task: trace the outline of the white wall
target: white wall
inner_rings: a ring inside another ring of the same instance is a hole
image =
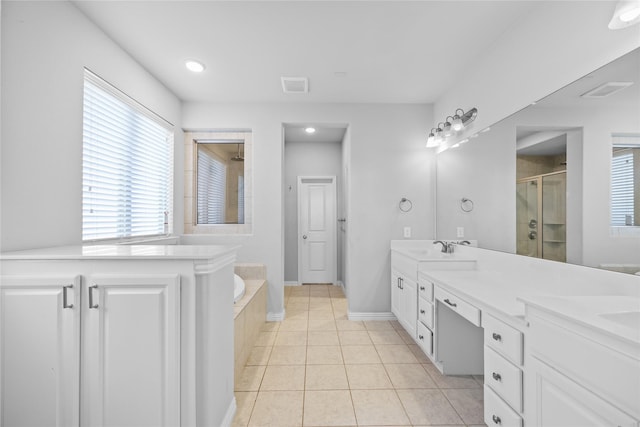
[[[640,46],[640,24],[622,30],[612,31],[607,26],[615,8],[616,1],[546,1],[537,6],[519,22],[515,22],[511,30],[505,32],[488,52],[464,52],[479,58],[459,78],[457,84],[438,99],[434,108],[435,118],[439,121],[452,114],[456,108],[468,109],[472,107],[478,107],[478,116],[469,133],[473,133],[502,119],[626,53]]]
[[[343,211],[342,204],[342,189],[343,185],[342,170],[342,143],[304,142],[289,142],[285,141],[284,163],[285,173],[284,185],[285,221],[285,242],[284,281],[298,282],[298,213],[297,176],[336,176],[337,216],[341,217]],[[341,248],[338,247],[337,256],[341,260]],[[339,281],[343,278],[338,276]],[[337,228],[341,224],[337,223]]]
[[[467,238],[478,239],[480,247],[515,253],[516,231],[515,208],[515,144],[516,126],[539,126],[582,129],[581,147],[569,146],[578,139],[573,132],[568,140],[568,180],[572,180],[576,171],[581,182],[568,183],[568,237],[574,246],[568,251],[569,261],[595,266],[605,263],[640,263],[640,237],[618,237],[610,235],[609,212],[611,153],[611,133],[640,133],[637,111],[629,109],[595,108],[550,108],[530,107],[492,127],[491,131],[458,148],[445,151],[438,156],[438,237],[449,235],[457,226],[465,225]],[[460,212],[457,201],[462,196],[471,198],[475,203],[474,212],[467,214]],[[575,230],[576,215],[580,215],[582,222]]]
[[[434,195],[429,184],[433,178],[434,155],[425,149],[425,133],[432,120],[432,109],[427,105],[342,104],[219,104],[185,103],[183,107],[183,125],[190,129],[240,128],[252,130],[254,146],[254,223],[252,236],[199,236],[192,238],[189,242],[226,243],[243,244],[238,259],[244,262],[260,262],[266,264],[269,284],[269,312],[275,317],[283,308],[284,256],[284,180],[282,123],[312,122],[320,125],[324,123],[345,123],[349,125],[348,140],[348,171],[347,256],[349,260],[346,271],[349,307],[352,312],[390,312],[390,293],[389,240],[401,239],[403,226],[410,225],[413,229],[413,239],[428,239],[433,237],[433,205]],[[411,198],[414,208],[409,214],[400,214],[397,203],[403,197]]]
[[[182,134],[180,128],[181,105],[179,100],[98,29],[69,2],[12,2],[2,1],[2,56],[1,205],[2,209],[0,246],[3,251],[81,243],[82,211],[82,144],[83,66],[91,70],[176,125],[176,161],[182,163]],[[175,200],[177,206],[182,205],[181,188]]]

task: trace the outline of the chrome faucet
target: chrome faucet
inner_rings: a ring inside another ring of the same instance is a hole
[[[462,240],[464,241],[459,241],[458,244],[465,245],[470,245],[471,243],[471,242],[467,240]]]
[[[439,243],[442,245],[442,249],[441,252],[446,253],[453,253],[454,251],[454,247],[453,243],[446,243],[448,242],[437,240],[439,241],[434,241],[434,244]]]

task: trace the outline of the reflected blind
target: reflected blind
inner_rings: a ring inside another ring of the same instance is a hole
[[[624,150],[614,151],[612,159],[611,206],[611,226],[617,226],[634,225],[634,181],[633,152],[630,148]]]
[[[166,234],[170,231],[173,183],[173,132],[170,124],[89,71],[85,69],[83,115],[83,219],[82,228],[83,240],[118,239]]]
[[[197,163],[197,218],[198,224],[225,224],[226,177],[226,165],[215,158],[203,149],[199,149]]]

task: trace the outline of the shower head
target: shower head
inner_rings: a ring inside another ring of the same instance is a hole
[[[232,161],[244,161],[244,157],[240,155],[240,145],[238,142],[237,147],[238,145],[238,150],[236,155],[231,158]]]

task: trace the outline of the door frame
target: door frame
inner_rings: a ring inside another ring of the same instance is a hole
[[[338,255],[337,246],[337,204],[338,200],[337,187],[337,179],[335,175],[330,176],[328,175],[322,176],[312,175],[314,176],[301,175],[297,177],[297,240],[298,244],[297,247],[298,269],[297,280],[299,285],[303,285],[303,256],[302,258],[303,247],[301,237],[304,231],[301,226],[302,222],[301,207],[301,188],[304,180],[332,180],[327,184],[331,185],[333,192],[333,207],[330,212],[331,216],[330,224],[332,240],[331,244],[332,248],[333,257],[331,277],[331,281],[326,283],[336,284],[337,280],[337,259]]]

